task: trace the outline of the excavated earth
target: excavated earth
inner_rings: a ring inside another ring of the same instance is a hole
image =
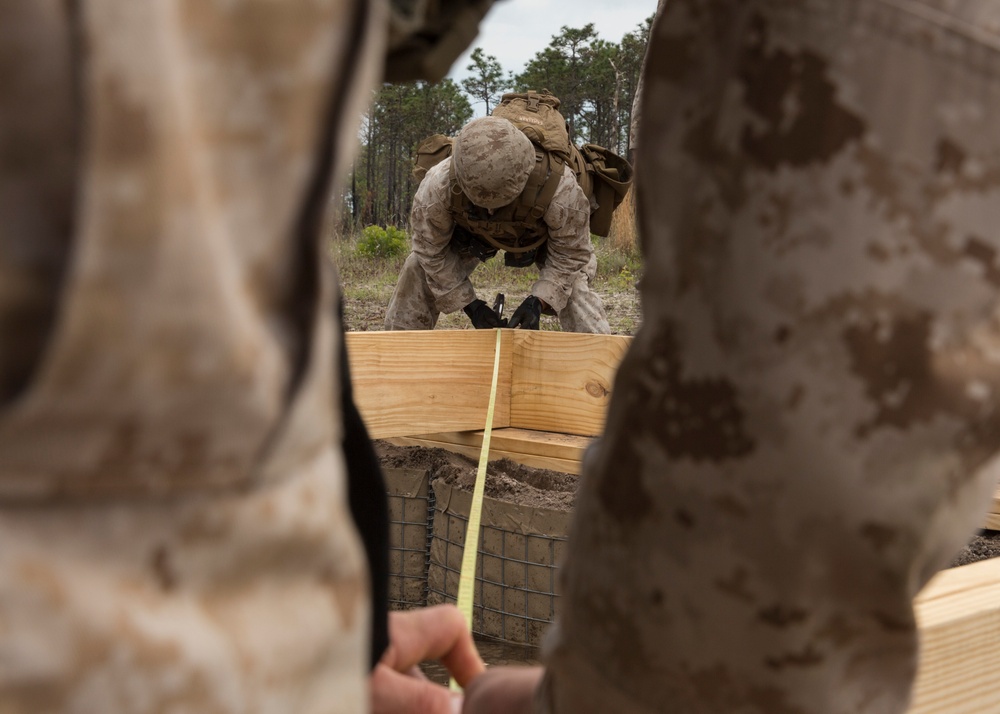
[[[545,469],[532,468],[505,458],[489,462],[484,494],[495,499],[527,506],[560,510],[571,510],[575,501],[578,476]],[[442,449],[411,446],[398,446],[381,440],[374,443],[383,467],[426,469],[432,482],[439,479],[468,491],[473,490],[478,466],[477,462],[465,456]],[[1000,531],[979,531],[951,563],[954,567],[1000,556]]]
[[[484,494],[490,498],[531,507],[559,510],[571,510],[575,500],[578,477],[571,474],[525,466],[506,458],[488,462]],[[431,482],[440,481],[467,491],[473,491],[479,464],[468,457],[438,448],[427,448],[411,446],[397,446],[385,441],[375,441],[375,447],[383,467],[427,470]]]

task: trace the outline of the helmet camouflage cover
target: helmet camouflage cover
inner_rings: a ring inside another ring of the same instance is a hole
[[[495,209],[508,204],[520,195],[535,164],[536,156],[532,142],[508,120],[496,117],[482,117],[471,121],[464,126],[455,137],[452,160],[458,184],[471,202],[486,209]]]

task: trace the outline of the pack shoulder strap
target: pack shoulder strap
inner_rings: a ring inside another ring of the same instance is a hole
[[[543,150],[536,149],[536,164],[527,181],[515,205],[514,218],[517,222],[536,224],[543,216],[551,202],[562,174],[562,161],[557,157]]]

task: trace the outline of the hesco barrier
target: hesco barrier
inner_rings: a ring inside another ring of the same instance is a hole
[[[473,633],[506,642],[538,646],[548,624],[553,620],[556,598],[556,569],[562,558],[570,522],[570,512],[514,504],[485,497],[483,507],[473,606]],[[409,469],[386,469],[390,511],[390,605],[397,609],[455,601],[472,494],[438,480],[429,483],[427,472]]]
[[[392,468],[383,470],[388,493],[389,529],[389,604],[392,609],[407,609],[427,604],[427,579],[430,545],[429,541],[430,531],[429,525],[433,519],[433,496],[430,491],[427,470]]]

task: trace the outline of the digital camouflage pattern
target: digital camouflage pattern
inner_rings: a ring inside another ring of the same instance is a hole
[[[450,177],[452,157],[449,157],[429,170],[421,182],[414,197],[410,218],[412,252],[404,264],[387,310],[384,324],[386,330],[433,329],[441,313],[449,314],[463,308],[477,298],[470,276],[481,261],[476,256],[461,255],[452,241],[455,223],[449,211],[451,183]],[[539,270],[539,279],[533,283],[532,294],[546,302],[557,313],[563,331],[608,334],[610,329],[600,297],[589,287],[596,274],[597,264],[589,231],[589,203],[570,168],[564,165],[562,176],[543,219],[548,228],[545,259]]]
[[[180,0],[153,2],[14,0],[0,5],[0,428],[0,710],[7,713],[184,711],[241,713],[359,712],[367,709],[368,587],[361,549],[346,506],[338,400],[334,278],[318,235],[331,175],[345,175],[369,91],[381,74],[387,6],[340,0]]]
[[[542,712],[628,712],[812,714],[900,713],[906,710],[918,656],[912,597],[969,539],[985,513],[996,474],[986,467],[1000,446],[1000,235],[1000,132],[1000,3],[981,0],[668,0],[653,29],[646,70],[637,175],[644,253],[643,324],[618,372],[605,433],[587,457],[562,584],[557,624],[545,652],[548,671],[538,702]]]
[[[646,264],[643,325],[619,371],[605,434],[588,456],[539,709],[546,712],[904,712],[917,657],[911,598],[976,528],[994,483],[985,466],[999,446],[1000,328],[997,317],[1000,138],[990,120],[1000,112],[1000,6],[990,0],[670,0],[654,28],[645,75],[637,181]],[[178,0],[159,2],[16,0],[0,5],[0,565],[0,708],[5,712],[364,712],[368,605],[362,558],[344,503],[332,281],[316,233],[328,175],[345,175],[361,110],[380,76],[388,23],[384,3],[341,0]],[[580,238],[588,208],[569,196],[553,216],[564,262],[543,273],[534,292],[565,314],[592,276],[593,254]],[[441,248],[448,226],[430,200],[417,214],[429,236],[408,262],[427,269],[428,311],[458,309],[475,297],[467,273]],[[435,17],[449,55],[466,31]]]
[[[520,195],[535,164],[535,149],[527,136],[507,120],[493,117],[484,117],[470,121],[460,130],[454,139],[452,160],[456,180],[465,195],[476,205],[488,209],[497,209],[510,203]]]

